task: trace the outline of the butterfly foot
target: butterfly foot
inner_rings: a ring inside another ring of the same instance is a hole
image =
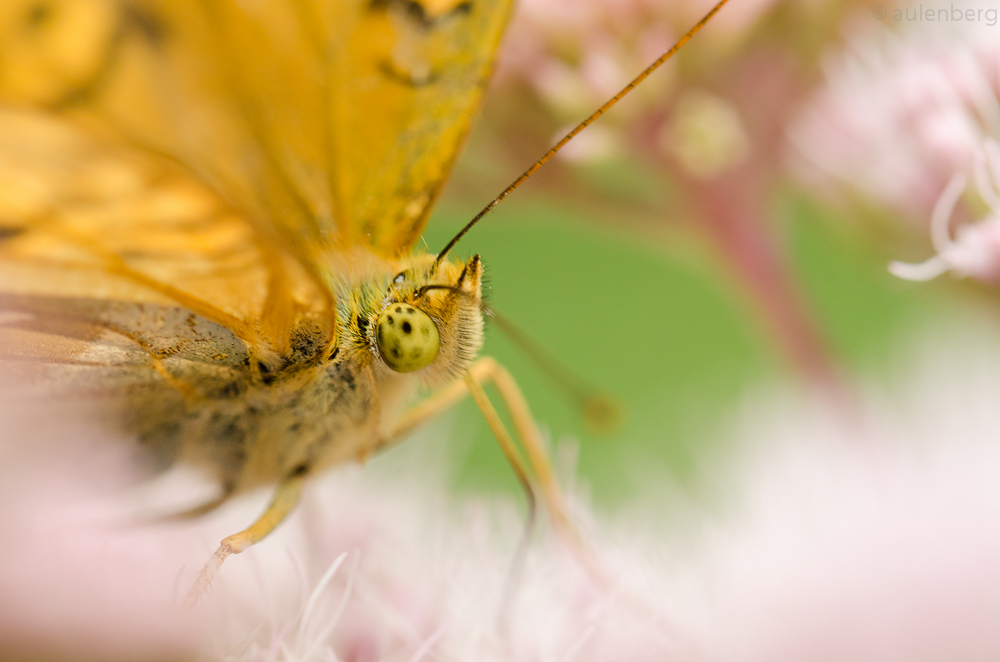
[[[228,556],[232,554],[239,554],[265,537],[288,515],[298,501],[302,485],[308,474],[307,468],[297,468],[280,484],[270,505],[261,517],[247,529],[223,539],[219,547],[201,570],[187,594],[183,603],[185,607],[194,607],[207,592],[216,573]]]
[[[191,587],[186,594],[182,604],[186,609],[194,608],[209,591],[213,580],[216,573],[224,561],[230,554],[239,553],[240,549],[234,549],[228,542],[233,536],[222,541],[220,546],[202,568]]]

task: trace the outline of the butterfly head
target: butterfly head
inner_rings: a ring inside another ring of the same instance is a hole
[[[394,372],[407,373],[421,371],[421,378],[426,382],[435,383],[454,378],[461,374],[475,358],[481,348],[483,323],[481,293],[483,265],[477,254],[466,262],[446,260],[436,265],[432,256],[416,256],[407,268],[394,277],[374,321],[371,346],[384,365]]]

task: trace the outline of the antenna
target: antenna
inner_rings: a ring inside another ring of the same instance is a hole
[[[461,238],[482,218],[555,155],[572,139],[590,124],[606,112],[646,78],[679,51],[695,34],[699,32],[729,0],[721,0],[667,51],[638,75],[617,94],[571,130],[544,155],[523,173],[510,185],[487,205],[457,233],[437,256],[433,266],[434,271],[440,262]]]

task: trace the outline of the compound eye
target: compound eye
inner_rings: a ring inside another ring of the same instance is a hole
[[[439,347],[439,333],[432,319],[423,311],[411,305],[399,303],[388,306],[377,319],[376,338],[379,352],[384,362],[394,371],[404,373],[420,370],[430,364],[437,355]]]

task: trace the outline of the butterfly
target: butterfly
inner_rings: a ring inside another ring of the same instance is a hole
[[[274,500],[256,523],[223,541],[190,593],[197,597],[226,557],[262,540],[294,508],[305,480],[328,467],[383,451],[424,421],[470,393],[483,412],[529,495],[539,489],[557,525],[567,525],[561,499],[527,404],[510,374],[489,357],[478,357],[483,334],[482,260],[450,258],[449,251],[471,226],[619,96],[592,116],[505,191],[436,255],[414,249],[479,105],[512,4],[505,0],[11,0],[0,6],[0,358],[22,392],[100,402],[103,420],[135,438],[159,466],[181,461],[210,471],[220,486],[220,496],[186,514],[206,513],[240,492],[276,484]],[[481,386],[493,381],[510,412],[527,460],[523,459]],[[434,394],[407,409],[421,388]]]

